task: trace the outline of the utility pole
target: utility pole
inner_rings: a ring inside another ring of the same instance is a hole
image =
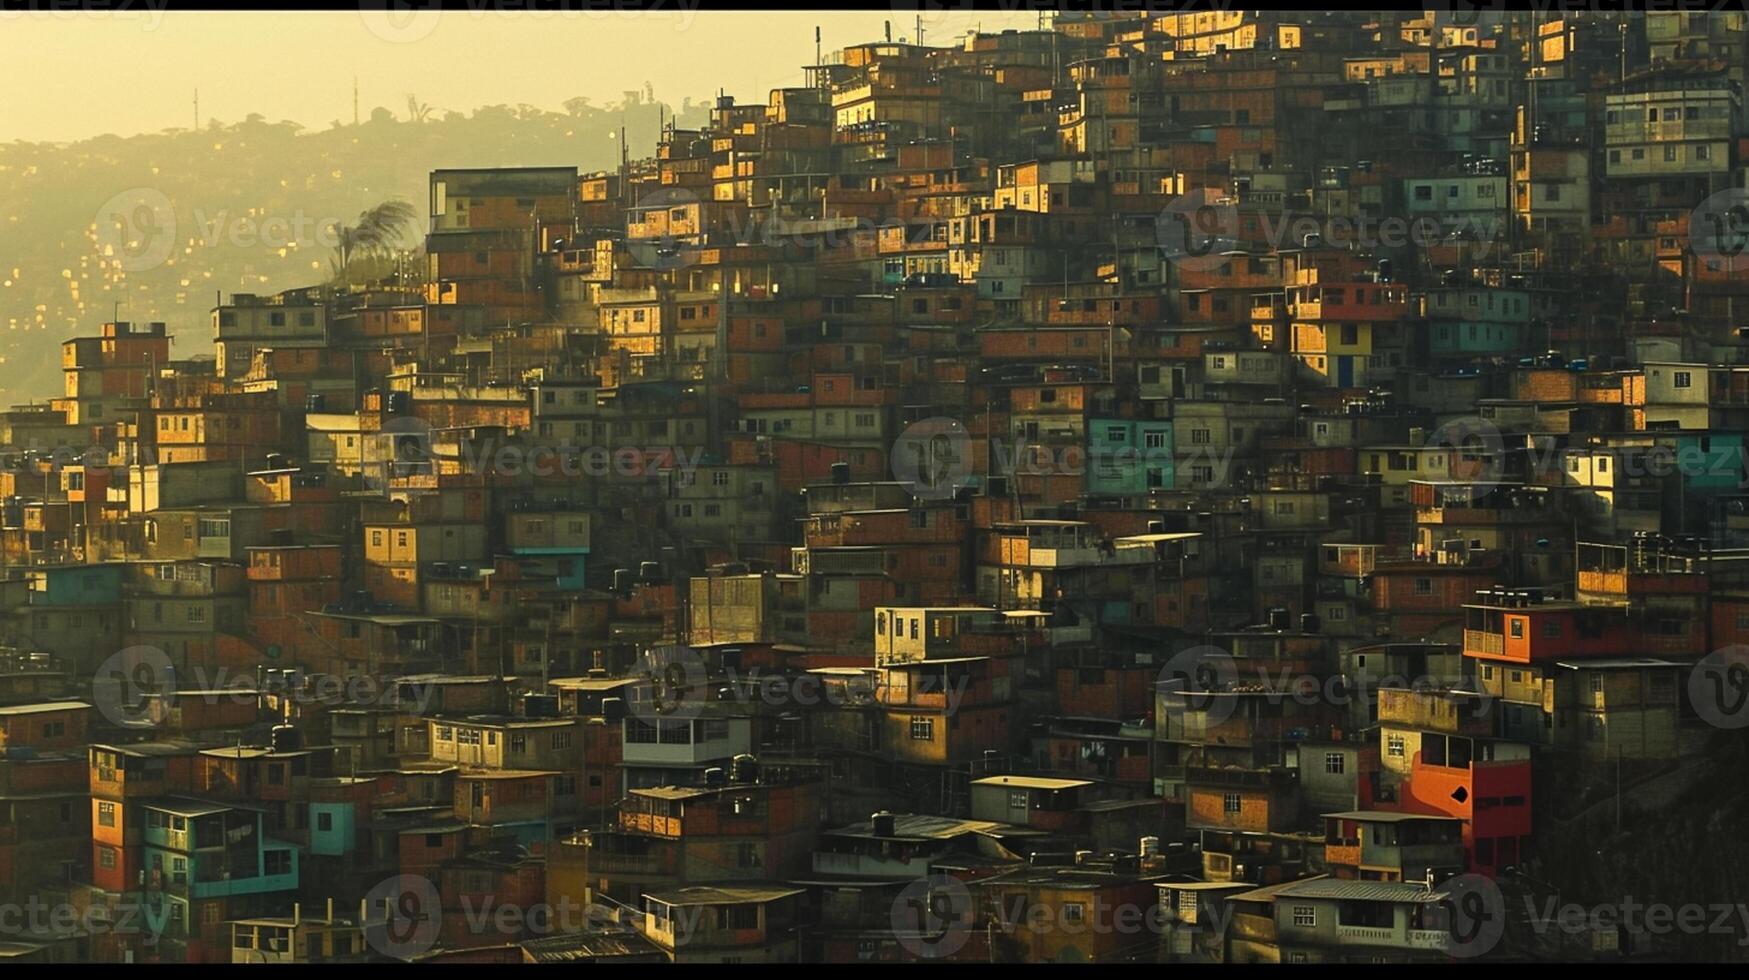
[[[354,125],[357,126],[360,124],[358,79],[355,74],[353,81],[353,105]]]
[[[194,131],[198,134],[200,127],[199,93],[197,87],[194,91],[193,101],[194,121]]]

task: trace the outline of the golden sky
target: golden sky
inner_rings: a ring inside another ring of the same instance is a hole
[[[802,66],[814,60],[814,26],[820,26],[824,51],[882,38],[888,21],[895,39],[915,36],[916,4],[899,0],[887,11],[702,11],[671,0],[663,11],[511,12],[474,0],[467,10],[252,12],[165,11],[156,0],[133,0],[114,12],[0,12],[0,90],[13,94],[0,118],[0,140],[75,140],[105,133],[129,135],[191,125],[194,90],[199,88],[201,118],[235,122],[253,112],[323,130],[333,120],[351,121],[353,77],[357,75],[363,116],[379,105],[402,115],[409,94],[441,110],[469,111],[481,105],[526,103],[555,110],[568,98],[582,94],[604,104],[649,81],[660,101],[705,100],[720,86],[742,101],[763,101],[769,89],[803,82]],[[972,29],[1036,28],[1036,12],[923,12],[924,43],[946,42]]]

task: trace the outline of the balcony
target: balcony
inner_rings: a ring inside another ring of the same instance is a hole
[[[1431,929],[1411,929],[1406,931],[1405,938],[1405,943],[1410,949],[1431,950],[1445,949],[1450,940],[1449,934],[1443,930]]]
[[[1498,655],[1504,655],[1504,638],[1502,634],[1466,629],[1464,633],[1463,644],[1466,654],[1472,651],[1483,654]]]
[[[1397,931],[1392,927],[1374,927],[1339,925],[1335,928],[1338,943],[1364,945],[1399,945],[1400,941]]]

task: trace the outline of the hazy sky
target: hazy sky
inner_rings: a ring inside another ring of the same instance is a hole
[[[409,93],[440,110],[470,111],[479,105],[527,103],[554,110],[577,94],[605,103],[649,81],[660,101],[704,100],[720,86],[743,101],[762,101],[770,88],[802,83],[802,66],[814,60],[814,25],[821,26],[824,51],[881,39],[890,20],[895,40],[914,37],[917,11],[896,0],[891,10],[796,12],[701,10],[670,0],[664,10],[636,13],[599,10],[511,12],[474,0],[467,11],[165,12],[156,0],[128,0],[112,12],[0,13],[0,91],[15,93],[0,116],[0,140],[74,140],[105,133],[128,135],[191,125],[194,90],[199,88],[201,118],[236,122],[252,112],[321,129],[334,119],[351,120],[353,76],[357,75],[363,116],[379,105],[402,115]],[[975,28],[1036,27],[1036,12],[923,12],[924,43],[942,43]]]

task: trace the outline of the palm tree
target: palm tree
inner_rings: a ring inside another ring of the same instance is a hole
[[[416,213],[412,205],[402,200],[390,200],[362,212],[351,226],[337,223],[333,226],[336,254],[331,263],[336,279],[344,279],[356,255],[380,255],[389,250],[400,238],[404,229],[414,221]]]

